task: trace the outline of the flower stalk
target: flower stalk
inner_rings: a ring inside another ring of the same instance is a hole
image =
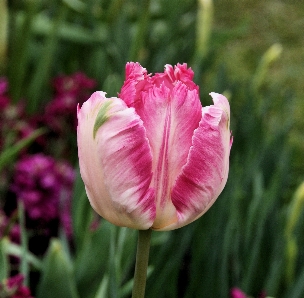
[[[19,200],[18,203],[18,213],[20,226],[21,234],[21,238],[22,254],[20,266],[20,271],[24,278],[23,284],[24,283],[27,287],[28,283],[28,279],[29,269],[27,261],[28,243],[27,237],[27,233],[25,227],[25,214],[23,202]]]
[[[148,229],[149,230],[139,230],[138,235],[138,239],[136,259],[133,290],[132,294],[132,298],[143,298],[145,294],[146,281],[147,273],[148,262],[149,258],[150,242],[152,230]]]
[[[8,36],[8,5],[6,0],[0,0],[0,70],[4,72],[4,68],[7,62],[7,56]]]
[[[211,0],[199,0],[198,3],[197,27],[196,42],[196,53],[197,57],[199,60],[203,60],[206,56],[208,52],[209,46],[209,42],[211,34],[212,29],[213,15],[213,1]]]

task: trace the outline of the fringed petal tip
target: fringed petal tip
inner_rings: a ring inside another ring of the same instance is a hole
[[[179,63],[173,67],[172,65],[168,64],[165,65],[164,73],[159,73],[155,74],[156,77],[163,76],[167,76],[173,84],[177,83],[178,81],[182,82],[191,90],[195,89],[198,90],[199,88],[193,81],[194,73],[190,66],[189,69],[186,62],[182,64]]]
[[[126,65],[125,69],[126,79],[136,79],[134,80],[141,78],[143,79],[146,74],[147,76],[147,72],[146,68],[142,67],[138,62],[128,62]]]

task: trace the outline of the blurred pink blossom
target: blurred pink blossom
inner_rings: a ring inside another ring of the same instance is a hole
[[[243,291],[242,292],[239,288],[235,287],[231,289],[230,292],[230,297],[233,298],[247,298],[247,296]]]
[[[24,157],[16,163],[14,178],[12,189],[18,199],[23,201],[25,209],[29,217],[33,220],[41,220],[46,222],[56,218],[59,218],[68,234],[71,234],[70,206],[71,204],[72,188],[75,175],[74,169],[66,162],[58,162],[52,157],[41,154],[37,154]]]
[[[0,295],[2,298],[1,293],[4,297],[17,298],[33,298],[30,291],[27,287],[22,284],[24,279],[23,275],[22,274],[18,274],[16,275],[11,277],[6,280],[0,284]]]
[[[55,93],[54,99],[47,104],[45,111],[45,123],[51,128],[57,132],[62,132],[66,128],[67,124],[72,125],[73,128],[76,127],[76,115],[75,110],[78,103],[82,104],[90,95],[91,91],[96,85],[96,81],[87,77],[84,73],[77,72],[69,76],[64,76],[64,75],[56,77],[53,82]]]
[[[60,94],[65,93],[77,94],[83,89],[91,89],[95,87],[97,82],[93,79],[88,78],[84,73],[80,72],[77,72],[69,76],[63,75],[57,76],[53,81],[53,85],[55,89],[56,93]]]
[[[9,103],[10,102],[9,98],[6,94],[8,89],[8,82],[6,78],[4,77],[0,77],[0,108],[1,110],[6,107]]]
[[[236,287],[235,287],[230,290],[230,297],[233,298],[249,298],[249,296],[248,296],[240,289]],[[267,295],[265,290],[264,290],[262,291],[261,291],[257,297],[260,298],[266,298]]]
[[[0,239],[4,236],[8,236],[12,242],[19,243],[20,243],[20,228],[18,224],[10,221],[10,218],[6,216],[5,212],[4,211],[0,209]]]

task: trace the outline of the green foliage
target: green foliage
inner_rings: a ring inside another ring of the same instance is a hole
[[[7,241],[4,237],[0,242],[0,279],[1,281],[8,277],[9,273],[9,266],[8,257],[5,252],[5,245],[6,245],[5,241]]]
[[[92,213],[91,207],[87,198],[84,185],[80,175],[79,169],[77,169],[77,174],[76,179],[74,185],[73,197],[78,199],[74,199],[72,203],[72,212],[73,232],[76,249],[77,248],[81,247],[85,237],[86,237],[87,233],[86,233],[90,226],[92,219],[93,214]]]
[[[37,297],[58,297],[75,298],[79,297],[77,292],[75,280],[73,277],[73,265],[71,261],[58,240],[54,239],[50,244],[50,246],[45,258],[43,268],[41,280],[37,292]]]
[[[0,171],[5,167],[10,164],[12,164],[19,152],[23,149],[28,146],[38,137],[44,133],[45,133],[45,129],[41,128],[42,129],[38,129],[30,134],[30,135],[19,141],[14,144],[6,144],[6,148],[1,152],[0,153]]]

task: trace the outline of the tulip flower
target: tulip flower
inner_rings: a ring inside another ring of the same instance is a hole
[[[151,75],[138,63],[129,62],[126,66],[126,78],[118,97],[107,98],[105,92],[95,92],[78,110],[78,124],[77,133],[80,170],[90,203],[97,213],[115,225],[138,229],[171,230],[187,225],[202,216],[213,204],[223,189],[227,181],[229,166],[229,157],[232,141],[229,127],[230,109],[228,101],[224,96],[216,93],[210,93],[214,103],[213,105],[202,107],[199,96],[199,88],[193,81],[194,72],[186,64],[166,65],[164,72]]]

